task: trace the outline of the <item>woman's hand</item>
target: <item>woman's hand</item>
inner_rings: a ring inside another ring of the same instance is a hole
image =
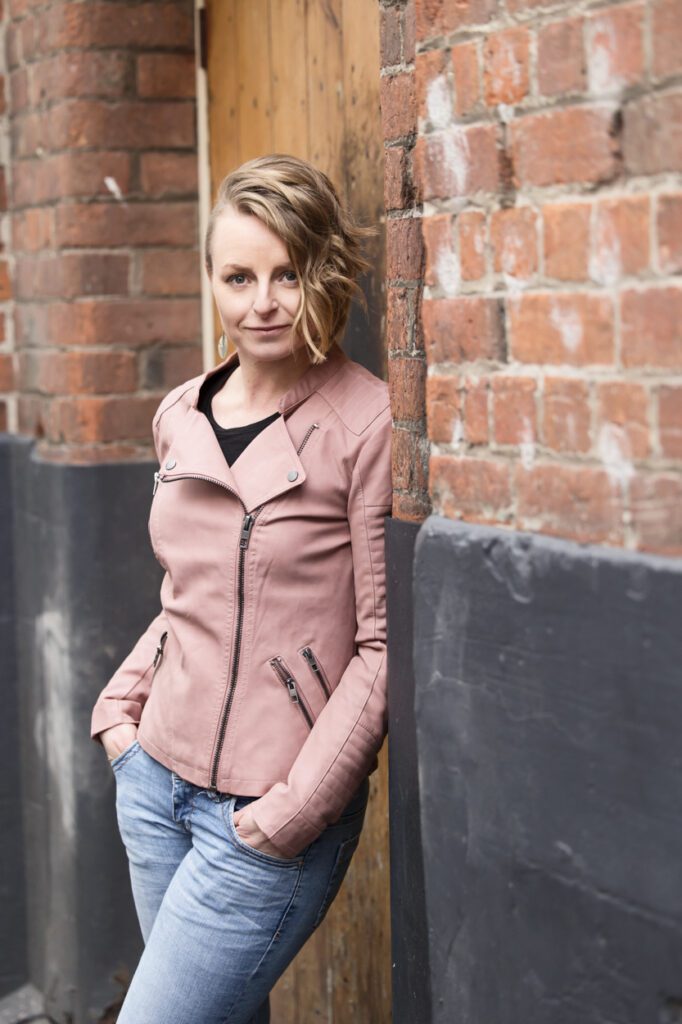
[[[122,723],[102,731],[100,735],[101,741],[110,762],[135,741],[138,729],[137,725],[130,723]]]
[[[284,859],[281,852],[269,839],[256,824],[251,813],[250,804],[238,811],[234,812],[233,817],[235,828],[239,836],[246,844],[272,856]]]

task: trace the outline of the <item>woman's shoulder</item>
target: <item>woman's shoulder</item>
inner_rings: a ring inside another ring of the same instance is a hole
[[[320,393],[334,410],[343,423],[353,434],[360,435],[373,428],[380,429],[386,420],[390,420],[390,401],[388,384],[359,363],[347,357],[343,362],[339,370],[320,388]]]

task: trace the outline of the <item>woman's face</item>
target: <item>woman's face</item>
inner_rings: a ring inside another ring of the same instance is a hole
[[[302,348],[305,343],[302,335],[294,333],[292,325],[301,301],[301,291],[284,242],[256,217],[228,207],[219,217],[214,227],[212,242],[213,269],[211,279],[212,288],[223,329],[242,357],[257,361],[274,361],[289,357],[293,350]]]

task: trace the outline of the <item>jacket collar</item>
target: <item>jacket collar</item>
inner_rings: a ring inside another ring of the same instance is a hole
[[[306,473],[287,428],[285,414],[300,404],[338,371],[348,358],[338,345],[333,345],[324,364],[310,366],[297,382],[283,395],[278,404],[281,415],[254,438],[234,463],[229,468],[208,419],[197,407],[200,387],[207,378],[226,366],[238,363],[238,354],[234,351],[222,363],[203,374],[185,395],[186,408],[182,428],[176,432],[161,467],[163,479],[169,481],[189,476],[208,479],[224,486],[238,495],[248,513],[305,482]]]

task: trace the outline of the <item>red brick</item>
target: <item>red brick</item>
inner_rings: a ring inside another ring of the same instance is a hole
[[[621,89],[640,80],[644,71],[643,27],[644,15],[644,4],[637,3],[600,12],[586,19],[586,43],[589,87],[594,96]]]
[[[202,352],[200,344],[196,343],[191,346],[176,346],[167,348],[155,346],[140,353],[140,387],[165,391],[188,380],[202,372]]]
[[[411,175],[410,170],[411,165],[408,153],[404,146],[391,146],[384,149],[384,201],[386,210],[404,209],[411,203],[412,199]]]
[[[137,439],[147,441],[151,434],[152,419],[162,396],[132,396],[111,396],[55,398],[49,405],[46,427],[46,439],[57,443],[104,442]]]
[[[604,470],[585,467],[578,468],[557,464],[536,464],[531,470],[517,466],[515,477],[519,528],[567,537],[581,542],[606,543],[622,543],[621,499],[620,492]]]
[[[38,440],[35,446],[36,457],[45,462],[73,465],[93,465],[127,461],[146,461],[154,458],[150,439],[129,442],[114,442],[89,444],[85,443],[54,444],[49,442]]]
[[[496,192],[500,184],[500,175],[498,145],[498,128],[495,124],[476,125],[466,127],[455,125],[444,131],[425,137],[418,137],[415,149],[415,169],[420,195],[423,200],[464,196],[468,198],[475,192]]]
[[[649,196],[625,196],[598,202],[595,207],[590,262],[590,274],[593,280],[611,286],[624,276],[636,274],[647,269],[649,264]]]
[[[544,387],[542,443],[554,451],[584,453],[590,450],[590,423],[589,388],[587,382],[571,378],[545,378]]]
[[[10,281],[8,265],[6,260],[0,260],[0,301],[4,302],[8,300],[12,297],[12,285]]]
[[[661,287],[638,290],[628,290],[623,293],[621,308],[622,332],[622,359],[625,366],[647,366],[682,370],[682,288]]]
[[[538,52],[537,63],[538,85],[541,93],[547,96],[563,95],[569,93],[583,91],[585,86],[585,61],[583,49],[583,19],[572,17],[546,25],[538,30],[537,43]]]
[[[89,199],[102,195],[113,195],[106,181],[116,184],[124,196],[130,189],[130,154],[114,152],[76,152],[56,154],[14,164],[16,169],[13,179],[13,200],[15,208],[48,202],[57,199],[85,196]]]
[[[182,54],[172,53],[147,53],[137,57],[137,93],[140,97],[156,99],[187,98],[194,98],[196,93],[195,72],[195,61],[193,53]]]
[[[618,145],[613,133],[613,111],[604,108],[581,106],[519,117],[509,126],[515,183],[520,187],[554,185],[567,183],[607,181],[616,174],[618,167]]]
[[[131,352],[84,352],[72,350],[57,352],[24,352],[21,356],[21,376],[23,390],[37,390],[49,394],[110,394],[135,391],[138,386],[137,355]]]
[[[8,429],[8,404],[5,400],[0,403],[0,432],[6,432]]]
[[[627,439],[627,456],[637,459],[645,458],[649,453],[649,441],[650,431],[648,415],[648,393],[646,388],[636,383],[621,381],[600,383],[597,390],[598,400],[598,412],[599,430],[605,424],[614,424],[620,428]]]
[[[380,9],[380,43],[381,63],[382,67],[399,64],[401,60],[401,10],[394,7]]]
[[[665,76],[674,74],[682,71],[682,0],[653,0],[652,9],[653,72],[655,76]]]
[[[523,362],[543,364],[611,364],[614,358],[613,315],[612,302],[608,296],[583,293],[532,293],[508,299],[508,327],[511,351],[514,358]]]
[[[456,444],[462,435],[461,402],[462,381],[459,376],[429,376],[426,381],[426,399],[428,434],[430,440],[437,443]]]
[[[197,250],[160,250],[141,253],[142,291],[149,295],[198,295],[200,288],[201,260]]]
[[[485,378],[466,377],[463,401],[464,436],[469,445],[487,444],[489,439],[489,380]]]
[[[12,219],[12,246],[15,252],[26,251],[31,251],[35,252],[52,248],[53,244],[54,214],[51,208],[37,208],[15,213]]]
[[[658,392],[659,411],[658,416],[660,443],[662,454],[666,457],[671,458],[682,459],[682,385],[663,387]]]
[[[387,279],[415,280],[421,277],[423,270],[423,247],[420,221],[415,218],[390,218],[386,223],[386,247]]]
[[[428,495],[423,494],[414,495],[410,494],[394,493],[393,500],[392,517],[405,521],[421,522],[431,513],[431,507]]]
[[[479,70],[479,46],[476,40],[459,44],[453,47],[451,53],[451,61],[454,78],[454,111],[461,116],[471,112],[477,105],[480,99]]]
[[[9,78],[9,86],[10,110],[12,114],[16,114],[26,110],[31,102],[29,94],[29,80],[27,67],[21,67],[11,72]]]
[[[545,275],[549,277],[564,280],[587,280],[590,233],[590,216],[591,206],[587,203],[562,202],[545,205],[543,211]]]
[[[429,468],[430,490],[435,512],[449,517],[489,521],[508,518],[511,503],[510,469],[508,463],[473,458],[432,455]]]
[[[81,345],[85,346],[116,345],[131,347],[161,343],[167,345],[195,341],[201,336],[200,305],[197,299],[175,298],[100,300],[84,300],[70,303],[32,304],[19,304],[15,309],[15,330],[18,343],[25,345]]]
[[[142,188],[145,194],[154,198],[162,198],[183,195],[196,195],[198,186],[197,154],[161,153],[150,152],[141,154],[140,172]]]
[[[682,192],[658,196],[657,217],[658,255],[658,265],[661,273],[675,273],[682,270]]]
[[[129,255],[95,254],[89,253],[85,255],[69,253],[46,257],[22,256],[16,260],[14,278],[17,298],[27,300],[38,298],[73,298],[89,295],[102,295],[125,294],[128,288]]]
[[[500,304],[497,299],[477,297],[462,297],[447,299],[424,300],[422,318],[429,366],[434,363],[450,361],[455,363],[480,359],[501,359],[503,352],[503,342]]]
[[[438,49],[416,54],[414,82],[416,92],[417,114],[420,119],[436,128],[445,128],[452,118],[452,97],[450,84],[446,74],[447,58],[444,51]]]
[[[410,348],[412,337],[413,316],[411,306],[410,293],[406,288],[393,286],[387,289],[387,317],[386,336],[388,352],[404,351]]]
[[[404,63],[409,63],[415,61],[416,39],[416,21],[414,0],[407,0],[407,5],[403,8],[402,37],[402,55]]]
[[[392,437],[392,476],[394,488],[401,490],[416,491],[426,491],[428,484],[427,461],[427,445],[419,433],[394,426]]]
[[[530,205],[517,207],[497,210],[492,213],[490,232],[495,271],[517,278],[528,279],[536,273],[538,265],[537,256],[537,213]]]
[[[425,397],[426,365],[422,358],[399,357],[388,360],[388,374],[392,416],[395,421],[412,421],[416,423],[423,421],[425,414]]]
[[[536,381],[531,378],[516,376],[492,376],[493,412],[493,432],[495,443],[505,445],[517,445],[533,442],[537,436],[535,395],[536,391]]]
[[[451,214],[426,217],[422,218],[422,226],[426,257],[426,268],[424,282],[431,287],[442,287],[447,296],[457,290],[458,278],[458,268],[456,255],[453,242],[453,218]]]
[[[639,548],[668,555],[682,555],[682,474],[676,473],[654,473],[636,476],[632,483],[631,492],[632,519],[637,538]]]
[[[168,47],[175,49],[184,48],[192,50],[194,43],[193,12],[191,6],[174,2],[158,3],[88,3],[86,7],[68,2],[52,4],[37,18],[40,47],[44,50],[53,50],[70,47],[136,48],[143,40],[145,48]]]
[[[13,356],[8,353],[0,353],[0,392],[8,392],[14,390],[15,386]]]
[[[625,104],[623,123],[623,148],[626,170],[631,174],[653,174],[661,172],[682,170],[682,132],[678,129],[682,119],[682,91],[647,95]]]
[[[527,29],[519,27],[513,27],[488,35],[484,47],[484,89],[485,101],[488,106],[494,106],[501,103],[510,104],[519,103],[529,92],[529,33]]]
[[[29,66],[29,81],[30,103],[34,106],[70,97],[83,98],[87,96],[114,99],[124,96],[129,59],[125,52],[109,51],[62,52]]]
[[[498,0],[415,0],[417,36],[421,40],[453,32],[462,27],[477,24],[485,24],[498,12]]]
[[[459,244],[461,276],[465,280],[477,280],[484,276],[486,272],[485,247],[486,217],[482,211],[473,210],[460,213],[457,219],[459,234]]]
[[[98,100],[75,100],[54,105],[51,109],[39,142],[25,150],[19,155],[32,155],[41,143],[52,150],[100,147],[119,149],[182,148],[194,148],[196,144],[194,105],[185,101],[147,103],[141,102],[123,102],[113,106]]]
[[[381,107],[384,141],[388,141],[408,135],[416,130],[416,98],[414,74],[410,71],[392,76],[382,77],[381,82]]]
[[[106,246],[110,248],[119,246],[160,245],[180,246],[194,243],[197,231],[197,208],[194,202],[118,204],[113,202],[98,204],[70,204],[57,208],[55,229],[57,244],[72,247]]]

